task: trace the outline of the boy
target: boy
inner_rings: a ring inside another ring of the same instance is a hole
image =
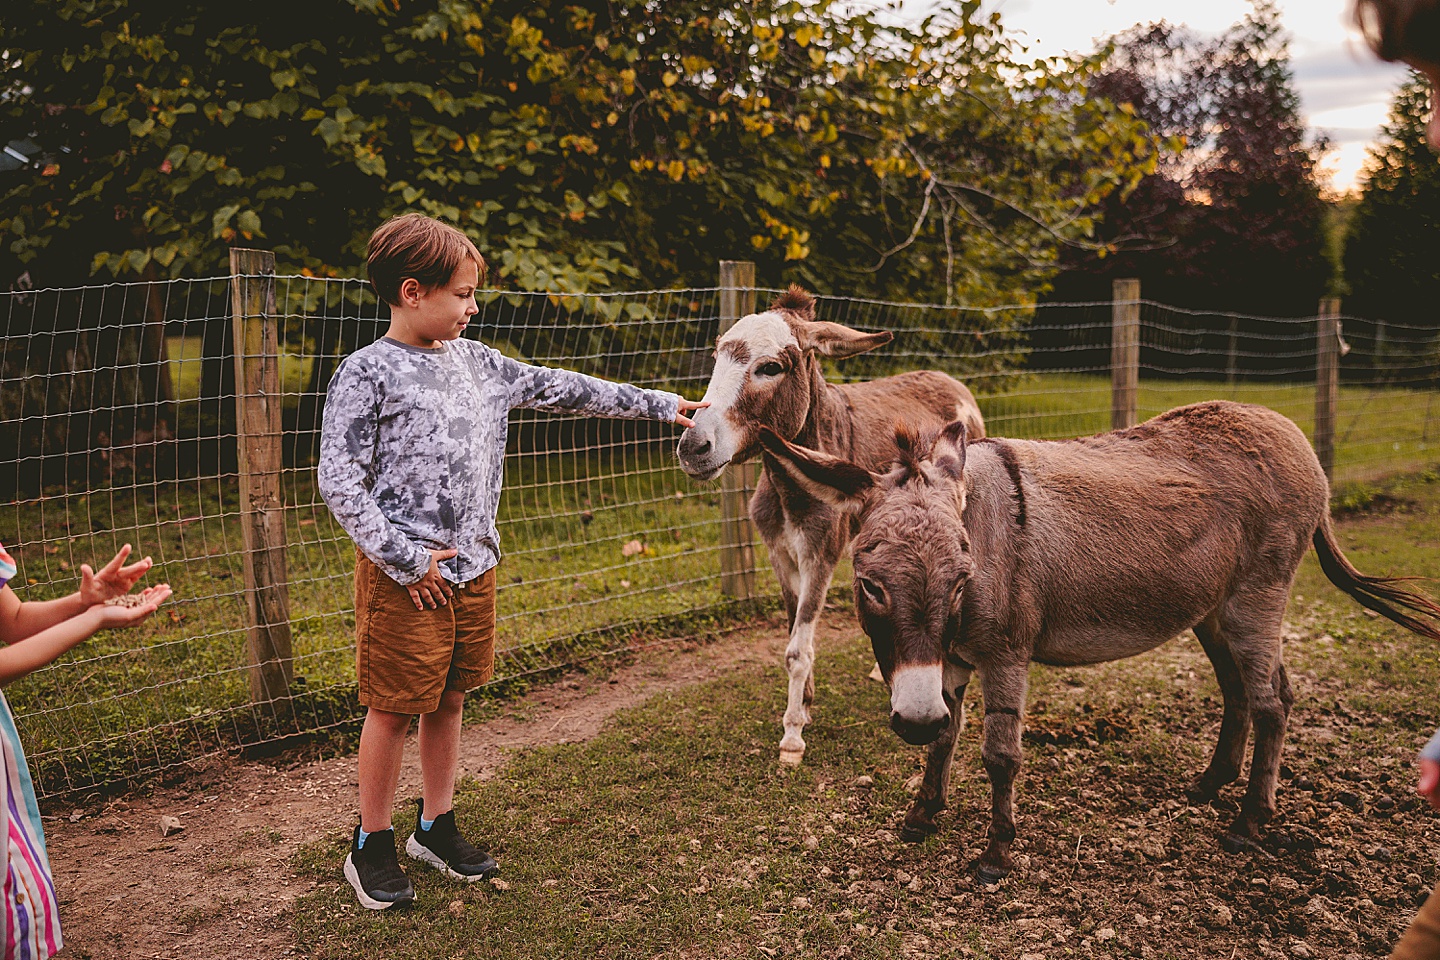
[[[363,907],[377,910],[413,900],[413,889],[397,861],[391,817],[410,718],[418,714],[423,791],[417,828],[405,845],[407,854],[463,881],[479,881],[499,869],[493,857],[460,835],[452,808],[464,693],[489,681],[493,673],[496,564],[500,558],[495,519],[500,492],[508,412],[517,407],[668,421],[690,427],[686,413],[701,406],[670,394],[518,362],[461,335],[478,308],[475,297],[486,267],[475,245],[460,230],[419,214],[405,214],[382,225],[371,237],[366,259],[370,283],[393,314],[385,337],[345,359],[330,382],[322,426],[319,484],[323,499],[358,547],[355,586],[359,699],[367,708],[358,757],[360,818],[343,870]]]

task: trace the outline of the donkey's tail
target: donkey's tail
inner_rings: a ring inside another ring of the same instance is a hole
[[[1365,607],[1376,612],[1418,634],[1440,641],[1440,627],[1430,621],[1440,622],[1440,605],[1428,597],[1398,588],[1395,584],[1420,577],[1372,577],[1361,574],[1344,555],[1335,538],[1330,518],[1327,512],[1314,534],[1313,540],[1322,570],[1330,581]],[[1419,619],[1405,611],[1411,611],[1430,619]]]

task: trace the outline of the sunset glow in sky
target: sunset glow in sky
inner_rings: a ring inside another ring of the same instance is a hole
[[[1336,192],[1353,189],[1367,149],[1384,121],[1391,96],[1407,75],[1404,67],[1377,61],[1348,21],[1349,0],[1278,0],[1283,22],[1291,37],[1291,64],[1304,115],[1311,129],[1326,131],[1334,146],[1324,162],[1328,181]],[[1164,20],[1213,36],[1244,17],[1251,5],[1244,0],[1096,0],[987,0],[987,9],[999,11],[1008,33],[1021,36],[1036,57],[1093,51],[1097,40],[1140,24]],[[903,16],[922,16],[935,5],[927,0],[904,0]]]

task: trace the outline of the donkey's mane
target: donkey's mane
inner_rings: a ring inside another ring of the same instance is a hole
[[[902,487],[913,478],[919,478],[922,483],[927,482],[920,465],[928,459],[938,436],[938,432],[931,430],[922,431],[908,424],[899,424],[896,429],[897,456],[893,462],[893,473],[892,478],[897,488]]]
[[[798,314],[807,319],[813,319],[815,312],[815,300],[813,296],[797,284],[791,284],[786,291],[778,296],[772,303],[770,309],[776,311],[788,311]]]

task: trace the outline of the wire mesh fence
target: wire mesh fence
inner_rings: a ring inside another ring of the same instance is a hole
[[[254,699],[246,636],[251,627],[236,412],[248,397],[237,386],[231,277],[0,293],[0,539],[20,563],[14,586],[23,600],[46,599],[73,591],[81,562],[104,561],[126,541],[157,561],[148,582],[170,582],[176,597],[139,628],[100,636],[8,689],[43,796],[137,779],[204,756],[351,723],[361,714],[354,695],[352,579],[355,553],[317,494],[314,469],[326,384],[341,358],[384,334],[384,311],[360,281],[284,275],[273,279],[282,451],[276,470],[283,522],[292,675],[283,713]],[[693,484],[677,469],[673,426],[516,411],[512,418],[501,507],[497,684],[626,649],[736,605],[721,589],[721,489]],[[927,366],[958,375],[975,390],[992,435],[1055,439],[1110,429],[1112,302],[972,308],[821,297],[819,316],[867,330],[892,330],[892,344],[828,369],[831,380],[856,380]],[[486,292],[468,332],[516,358],[700,397],[707,383],[712,345],[723,324],[718,288],[576,296]],[[1196,312],[1144,301],[1140,305],[1138,414],[1143,418],[1185,402],[1222,397],[1266,404],[1314,430],[1318,322]],[[1435,327],[1347,319],[1334,440],[1337,484],[1431,466],[1440,433],[1434,401],[1440,360]],[[778,590],[755,551],[762,594]]]

